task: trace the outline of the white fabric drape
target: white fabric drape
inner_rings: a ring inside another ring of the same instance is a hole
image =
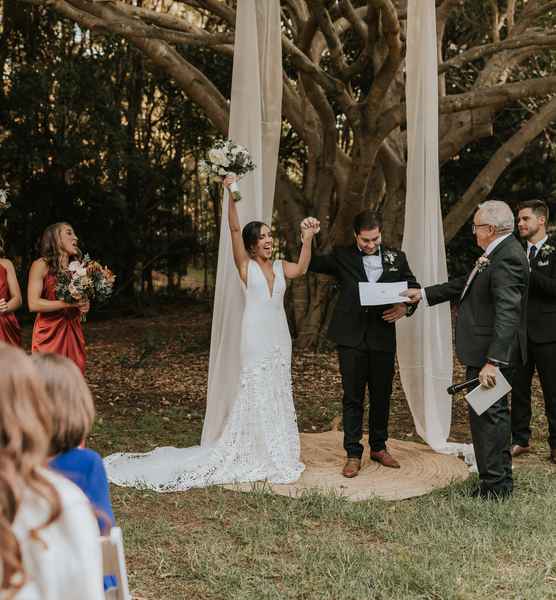
[[[229,132],[230,139],[247,147],[257,167],[255,171],[243,178],[239,185],[243,199],[237,204],[242,225],[254,219],[271,222],[281,124],[282,77],[280,7],[279,0],[238,0],[237,9]],[[218,439],[227,420],[232,403],[237,396],[240,370],[240,346],[241,318],[244,308],[244,300],[239,277],[233,260],[230,235],[227,223],[227,198],[223,205],[210,350],[207,403],[201,445],[207,445]]]
[[[440,201],[438,143],[438,89],[435,0],[409,0],[407,23],[406,84],[408,155],[405,223],[403,249],[407,254],[412,268],[418,280],[424,286],[447,280],[447,270]],[[397,323],[398,353],[401,381],[413,416],[417,432],[435,450],[445,450],[451,422],[451,399],[445,389],[452,381],[452,329],[449,303],[430,308],[420,306],[414,316]]]

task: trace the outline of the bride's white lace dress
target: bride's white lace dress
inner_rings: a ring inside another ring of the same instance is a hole
[[[247,285],[243,286],[246,298],[242,324],[240,387],[222,434],[216,442],[210,445],[185,448],[161,447],[144,454],[117,453],[106,458],[105,463],[110,481],[119,485],[152,489],[158,491],[178,491],[218,484],[267,480],[274,483],[289,483],[298,479],[304,468],[300,460],[300,444],[291,386],[291,340],[283,304],[286,285],[282,261],[273,262],[274,284],[271,291],[261,268],[255,261],[249,260]]]

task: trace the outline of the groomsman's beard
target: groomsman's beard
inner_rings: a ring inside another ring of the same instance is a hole
[[[540,239],[544,238],[546,234],[546,230],[542,231],[540,225],[533,229],[530,227],[527,228],[526,232],[522,235],[521,231],[519,231],[520,238],[529,241],[533,240],[535,238]],[[541,230],[541,235],[538,234]]]

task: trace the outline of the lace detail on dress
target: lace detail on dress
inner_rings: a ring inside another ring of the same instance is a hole
[[[144,488],[160,491],[177,491],[212,485],[267,480],[273,483],[289,483],[298,479],[304,467],[300,462],[300,444],[291,386],[291,342],[283,302],[286,285],[281,260],[272,264],[275,275],[273,294],[269,293],[268,285],[262,269],[250,260],[245,291],[246,301],[242,320],[241,349],[241,366],[236,397],[232,401],[230,413],[226,417],[222,433],[214,443],[190,448],[161,447],[146,454],[115,454],[105,459],[108,474],[111,481],[120,485]]]
[[[300,447],[296,415],[293,402],[289,356],[285,356],[277,345],[270,355],[249,367],[242,370],[240,376],[240,389],[223,433],[219,440],[211,446],[180,449],[176,448],[159,448],[147,454],[115,454],[104,460],[111,481],[119,485],[150,489],[161,492],[178,491],[218,484],[267,480],[273,483],[289,483],[298,479],[305,466],[299,462]]]

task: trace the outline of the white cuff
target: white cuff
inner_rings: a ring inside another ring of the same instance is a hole
[[[429,307],[430,306],[427,299],[425,288],[421,288],[421,301],[423,302],[425,306]]]

